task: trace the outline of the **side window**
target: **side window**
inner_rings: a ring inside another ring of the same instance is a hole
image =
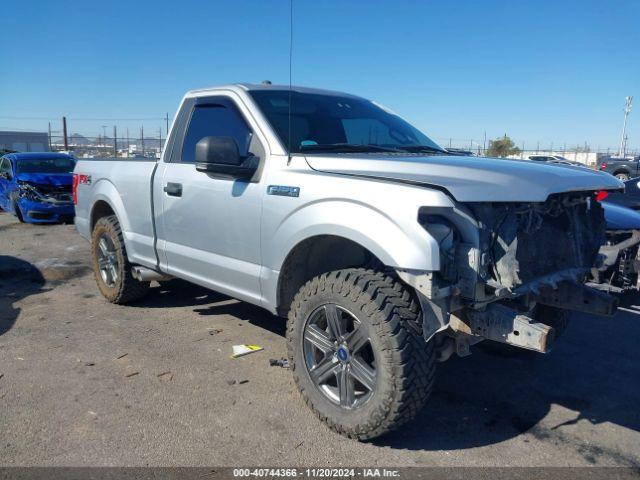
[[[249,127],[235,107],[229,101],[217,101],[211,98],[211,103],[195,105],[185,134],[182,151],[181,161],[187,163],[195,163],[195,148],[198,141],[207,136],[225,136],[235,139],[241,156],[246,158],[249,154],[253,134]]]

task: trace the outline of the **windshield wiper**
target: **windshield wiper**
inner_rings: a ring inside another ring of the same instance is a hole
[[[411,145],[407,146],[398,146],[397,149],[404,151],[416,153],[427,152],[432,152],[446,154],[450,153],[445,150],[440,148],[424,145]]]
[[[300,145],[300,151],[341,151],[346,153],[351,152],[401,152],[401,149],[371,144],[360,144],[338,143],[331,144],[318,144]]]

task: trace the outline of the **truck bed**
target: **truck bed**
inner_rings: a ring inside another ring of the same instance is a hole
[[[151,177],[157,163],[156,159],[130,159],[124,160],[112,158],[104,159],[79,159],[74,173],[86,175],[91,188],[79,188],[76,209],[76,227],[83,237],[90,240],[92,227],[90,205],[94,201],[102,199],[106,202],[119,202],[127,207],[119,209],[120,215],[119,221],[124,235],[129,257],[134,262],[149,266],[155,265],[156,259],[154,247],[153,216],[151,197]],[[100,208],[98,203],[94,208]]]

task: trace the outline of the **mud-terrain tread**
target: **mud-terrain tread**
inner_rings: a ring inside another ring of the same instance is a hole
[[[287,328],[288,352],[294,378],[305,401],[314,413],[333,430],[345,436],[360,440],[370,439],[386,434],[413,419],[422,409],[432,391],[435,375],[435,350],[432,342],[425,343],[421,331],[421,313],[416,299],[399,281],[381,272],[359,268],[326,273],[314,278],[305,284],[296,295],[290,310]],[[347,297],[360,305],[360,312],[354,312],[368,317],[371,324],[381,324],[383,333],[391,342],[391,361],[377,368],[390,368],[392,380],[395,384],[385,399],[377,399],[378,406],[365,423],[358,424],[356,428],[348,428],[335,419],[324,415],[316,408],[300,380],[304,367],[296,368],[294,353],[298,343],[296,332],[297,323],[306,321],[298,315],[304,303],[320,292],[327,291]]]
[[[150,282],[140,282],[133,277],[131,271],[131,265],[128,260],[122,231],[116,216],[113,215],[99,218],[93,229],[91,246],[92,252],[92,263],[97,284],[103,296],[112,303],[119,304],[125,304],[139,299],[146,295],[149,289]],[[100,275],[97,263],[96,250],[97,246],[96,237],[96,232],[100,227],[110,230],[111,235],[118,252],[120,272],[119,273],[119,280],[114,288],[110,288],[104,284]]]

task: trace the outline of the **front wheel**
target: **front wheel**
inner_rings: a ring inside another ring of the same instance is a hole
[[[10,197],[12,206],[14,210],[14,213],[20,223],[25,223],[25,221],[21,210],[18,203],[18,199],[17,195],[13,195]]]
[[[630,179],[630,177],[628,173],[621,172],[615,174],[615,177],[622,181],[626,181]]]
[[[296,383],[306,402],[319,418],[340,434],[361,440],[370,439],[385,434],[412,419],[421,409],[426,402],[432,389],[435,371],[435,355],[432,342],[425,343],[421,333],[421,316],[418,305],[409,291],[396,280],[380,272],[362,269],[347,269],[321,275],[308,282],[296,295],[289,314],[287,334],[289,358]]]
[[[141,282],[132,277],[131,266],[128,260],[122,232],[117,217],[113,215],[101,218],[97,221],[92,233],[92,258],[95,278],[100,291],[104,297],[112,303],[123,304],[136,300],[144,296],[149,288],[150,282]]]

